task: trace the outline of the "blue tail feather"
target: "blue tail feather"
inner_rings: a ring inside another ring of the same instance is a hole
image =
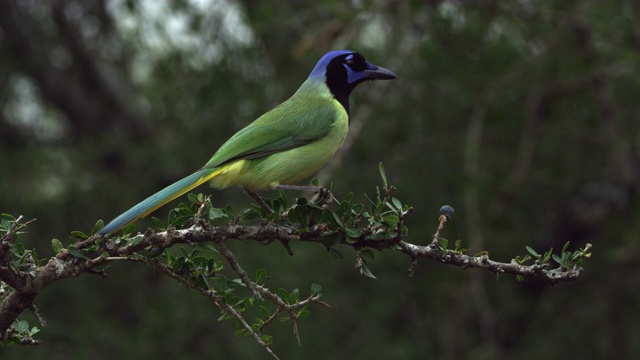
[[[147,215],[154,210],[197,186],[209,179],[209,175],[216,169],[202,169],[186,177],[150,196],[114,219],[98,232],[99,236],[116,231],[128,225],[138,219]]]

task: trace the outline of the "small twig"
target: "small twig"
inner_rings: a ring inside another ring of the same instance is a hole
[[[289,256],[293,256],[294,254],[289,244],[291,242],[287,239],[282,239],[284,240],[280,240],[280,242],[287,252],[287,253]]]
[[[391,185],[387,188],[388,187],[383,187],[383,189],[385,192],[384,196],[381,202],[382,203],[387,203],[391,200],[391,196],[396,189],[396,187],[392,185]]]
[[[257,289],[258,285],[254,282],[249,279],[246,272],[242,268],[238,262],[234,255],[226,246],[224,240],[219,242],[215,242],[216,247],[222,256],[223,255],[233,270],[237,273],[241,280],[245,285],[253,294],[257,299],[262,299],[261,292]]]
[[[35,304],[31,304],[29,307],[29,309],[36,319],[41,327],[45,327],[47,326],[46,322],[40,314],[38,309]]]
[[[293,324],[293,333],[295,338],[296,338],[298,345],[299,346],[301,346],[301,341],[299,332],[298,327],[298,320],[297,316],[293,317],[292,316],[291,320]]]
[[[242,325],[254,338],[260,345],[264,347],[269,354],[276,359],[279,359],[275,353],[271,350],[268,344],[266,344],[244,319],[241,314],[236,311],[232,306],[226,304],[225,309],[235,317]]]
[[[36,221],[38,220],[35,218],[28,221],[24,223],[20,224],[20,222],[23,218],[25,216],[20,215],[13,223],[11,227],[10,231],[15,233],[16,232],[25,227]]]
[[[17,226],[22,219],[23,217],[23,215],[19,215],[16,219],[12,224],[9,231],[11,232],[15,232],[17,227]]]
[[[525,265],[519,264],[515,262],[505,263],[491,260],[486,253],[480,256],[470,256],[449,250],[443,252],[436,247],[414,245],[403,241],[398,244],[400,251],[407,254],[412,257],[425,257],[439,260],[441,262],[458,266],[465,268],[480,268],[488,270],[498,274],[505,273],[524,276],[530,279],[542,281],[553,284],[559,281],[565,281],[574,280],[579,277],[582,272],[582,268],[578,267],[569,269],[563,268],[557,268],[548,270],[541,264]],[[586,248],[591,249],[590,243]]]
[[[15,238],[15,234],[21,229],[27,226],[36,221],[38,220],[35,218],[21,224],[20,223],[24,216],[23,215],[19,215],[11,225],[9,229],[6,233],[1,239],[0,237],[0,242],[7,243],[11,243],[13,242]]]
[[[205,289],[194,284],[188,279],[175,273],[172,268],[164,264],[155,263],[155,268],[162,273],[172,278],[177,280],[189,288],[197,291],[203,295],[211,301],[217,306],[225,310],[237,319],[240,323],[268,353],[276,359],[279,359],[270,348],[251,327],[246,321],[241,314],[236,311],[231,305],[225,304],[219,296],[215,295],[215,291]],[[135,261],[135,259],[126,259]]]
[[[261,299],[265,297],[278,306],[274,313],[263,324],[261,329],[270,323],[283,311],[288,313],[293,323],[293,331],[299,345],[301,342],[297,324],[298,316],[296,312],[298,308],[305,306],[312,302],[318,302],[324,306],[328,306],[327,304],[319,301],[320,294],[294,304],[287,304],[277,295],[273,293],[266,288],[257,284],[249,279],[245,271],[242,269],[234,255],[226,246],[225,241],[220,241],[215,243],[220,254],[224,256],[231,268],[240,278],[245,285],[253,294],[256,298]],[[253,333],[253,332],[247,324],[247,328]]]
[[[123,260],[139,262],[139,259],[128,257],[118,256],[116,257],[107,257],[103,259],[106,261],[123,261]]]
[[[416,267],[417,267],[417,257],[412,257],[410,265],[408,269],[408,276],[411,277],[414,275]]]
[[[205,199],[200,205],[198,210],[195,216],[196,219],[201,219],[203,215],[206,208],[206,204],[209,202],[210,202],[211,195],[208,195]]]
[[[167,265],[158,263],[153,263],[154,268],[163,274],[168,276],[189,288],[194,290],[202,294],[214,304],[220,308],[223,308],[221,298],[215,294],[215,291],[211,289],[205,289],[194,284],[188,279],[180,275],[175,273],[171,267]],[[130,260],[135,261],[137,260],[131,259],[127,259]]]
[[[440,215],[439,218],[439,225],[433,237],[431,244],[437,244],[440,237],[440,235],[445,225],[449,218],[445,215]]]
[[[263,329],[276,319],[283,311],[288,313],[293,323],[293,332],[299,346],[301,341],[297,324],[298,318],[297,309],[304,307],[312,303],[315,303],[321,306],[330,308],[330,305],[320,300],[322,294],[318,294],[292,304],[286,304],[280,297],[261,286],[257,285],[258,290],[260,290],[263,295],[278,306],[270,317],[264,321],[261,327],[261,331]]]
[[[272,322],[276,319],[277,319],[282,310],[282,307],[277,307],[274,312],[268,319],[263,322],[260,328],[261,331],[265,328]]]

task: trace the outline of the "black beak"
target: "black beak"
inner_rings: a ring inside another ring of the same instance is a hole
[[[368,69],[363,71],[365,79],[375,80],[373,79],[382,80],[389,80],[397,78],[396,74],[389,70],[381,67],[370,64]]]

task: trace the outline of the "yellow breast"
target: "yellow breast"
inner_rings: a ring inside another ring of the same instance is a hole
[[[335,109],[333,113],[336,118],[332,123],[330,131],[323,137],[317,140],[292,149],[274,153],[260,158],[239,160],[223,166],[221,170],[211,181],[211,186],[220,189],[232,186],[239,186],[254,190],[273,188],[280,184],[295,184],[309,177],[318,171],[335,153],[343,143],[348,132],[348,115],[340,103],[332,98],[331,103]]]

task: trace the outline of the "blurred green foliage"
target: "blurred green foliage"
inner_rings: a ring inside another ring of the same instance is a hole
[[[65,239],[72,230],[90,231],[98,218],[108,220],[146,196],[198,168],[234,132],[293,93],[322,54],[334,48],[351,48],[399,75],[395,83],[363,85],[352,94],[353,146],[318,175],[325,185],[331,183],[338,198],[370,192],[379,182],[377,163],[384,162],[389,183],[398,187],[397,196],[416,208],[408,220],[409,241],[426,245],[437,226],[438,207],[446,203],[456,208],[456,217],[446,226],[445,237],[460,240],[472,252],[489,251],[492,258],[507,261],[529,245],[536,254],[569,242],[577,249],[590,241],[595,249],[587,271],[578,281],[551,288],[478,271],[468,271],[420,260],[414,276],[407,278],[408,259],[390,252],[378,254],[373,264],[378,281],[366,278],[353,269],[353,257],[338,261],[314,245],[292,244],[293,258],[281,247],[242,242],[229,244],[249,273],[268,268],[272,288],[305,289],[312,283],[323,284],[323,299],[334,307],[316,310],[299,325],[302,345],[298,346],[289,324],[274,325],[274,351],[283,358],[339,359],[434,358],[466,359],[505,358],[636,358],[640,353],[635,337],[640,295],[638,228],[638,99],[640,95],[640,5],[631,0],[593,1],[501,2],[411,1],[343,2],[218,0],[177,2],[8,0],[0,3],[0,212],[38,219],[23,238],[27,248],[35,247],[42,258],[52,255],[51,238]],[[0,349],[4,359],[109,358],[269,358],[250,338],[236,337],[209,302],[144,267],[124,264],[109,268],[109,280],[85,275],[48,288],[36,302],[49,325],[36,335],[43,345]],[[245,207],[249,199],[238,189],[212,193],[215,204]],[[165,220],[171,205],[153,215]]]

